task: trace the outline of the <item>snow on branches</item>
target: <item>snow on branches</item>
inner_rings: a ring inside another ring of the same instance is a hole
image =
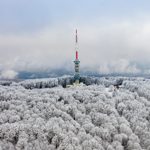
[[[13,83],[7,86],[0,86],[0,150],[80,150],[150,150],[150,116],[149,87],[145,82],[149,83],[149,79],[139,78],[112,77],[110,78],[87,78],[85,77],[81,80],[90,85],[86,87],[80,87],[77,89],[67,89],[57,86],[61,84],[71,83],[72,79],[64,78],[60,79],[56,78],[50,79],[43,79],[27,80],[17,83]],[[123,84],[123,88],[116,91],[114,85],[119,85]],[[104,86],[109,87],[106,91]]]

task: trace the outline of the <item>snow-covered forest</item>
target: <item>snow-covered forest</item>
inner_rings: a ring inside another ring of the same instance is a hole
[[[25,80],[20,82],[6,81],[0,81],[0,150],[150,150],[150,79],[135,77],[105,77],[101,78],[89,77],[81,77],[80,81],[88,86],[83,87],[69,88],[64,88],[65,86],[74,82],[72,77],[63,77],[59,78],[39,79]],[[120,85],[119,89],[114,87]]]

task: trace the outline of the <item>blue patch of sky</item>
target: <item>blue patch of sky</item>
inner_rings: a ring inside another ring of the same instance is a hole
[[[83,21],[85,20],[88,24],[88,20],[90,22],[94,18],[102,17],[123,18],[130,17],[136,15],[136,13],[145,12],[149,12],[150,1],[146,0],[89,0],[91,1],[83,0],[30,0],[0,0],[0,31],[8,31],[8,32],[12,30],[17,31],[27,31],[34,30],[49,26],[53,26],[57,24],[60,24],[64,22],[78,22]]]

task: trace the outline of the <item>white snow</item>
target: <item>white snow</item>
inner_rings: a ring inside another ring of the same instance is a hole
[[[9,84],[12,86],[4,86],[0,85],[0,150],[69,150],[149,150],[150,148],[150,80],[142,78],[112,77],[108,78],[92,79],[92,83],[99,80],[100,85],[93,84],[88,86],[79,86],[75,89],[69,88],[63,88],[59,83],[64,83],[64,80],[68,82],[68,78],[56,79],[58,78],[48,79],[42,79],[28,80],[17,83]],[[122,83],[122,87],[117,90],[114,85]],[[106,89],[104,85],[108,86],[108,82],[110,86]]]

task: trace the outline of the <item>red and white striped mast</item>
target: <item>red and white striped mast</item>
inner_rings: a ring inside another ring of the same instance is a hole
[[[76,32],[76,45],[75,49],[76,53],[76,59],[78,59],[78,40],[77,33],[77,29]]]

